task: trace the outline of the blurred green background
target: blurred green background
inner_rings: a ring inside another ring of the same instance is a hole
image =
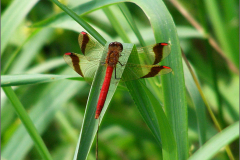
[[[167,1],[165,3],[176,25],[181,46],[186,56],[199,80],[204,94],[218,120],[223,128],[224,128],[239,120],[239,45],[239,4],[238,0],[200,1]],[[2,13],[1,26],[1,75],[30,74],[40,73],[45,74],[68,75],[78,76],[64,61],[62,55],[67,52],[81,53],[77,40],[79,32],[85,30],[68,16],[58,17],[62,11],[49,0],[33,0],[29,2],[25,0],[1,0]],[[12,87],[21,102],[32,118],[38,117],[34,122],[46,145],[53,158],[67,160],[73,158],[82,123],[90,86],[85,81],[75,81],[65,79],[48,83],[42,83]],[[155,160],[162,159],[162,153],[161,148],[145,123],[126,88],[120,86],[115,93],[101,125],[99,133],[99,159],[142,159]],[[41,159],[37,151],[9,101],[3,91],[1,91],[1,142],[2,158],[11,159]],[[107,14],[101,9],[78,11],[85,13],[80,16],[90,24],[108,41],[123,41],[116,30],[108,19]],[[188,119],[189,152],[191,156],[199,147],[199,140],[195,104],[187,89]],[[146,44],[150,45],[155,43],[153,32],[148,19],[142,10],[133,3],[126,3]],[[108,7],[118,19],[132,43],[140,46],[139,42],[116,4]],[[207,141],[218,132],[207,111],[206,116]],[[61,2],[71,9],[77,7],[88,5],[87,1],[63,0]],[[230,145],[234,157],[238,160],[239,144],[236,140]],[[212,159],[228,159],[227,155],[224,150],[220,150]],[[87,159],[95,159],[95,149],[94,144]],[[199,24],[201,28],[191,25],[195,22],[187,16],[192,16]],[[180,6],[185,7],[186,15],[182,16]]]

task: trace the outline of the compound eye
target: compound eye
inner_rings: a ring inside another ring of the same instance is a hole
[[[120,42],[120,44],[121,52],[123,50],[123,46]]]

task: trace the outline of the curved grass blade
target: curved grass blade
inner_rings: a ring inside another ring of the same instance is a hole
[[[142,47],[146,46],[145,40],[144,42],[142,35],[141,37],[141,34],[138,29],[134,20],[129,10],[126,5],[127,4],[121,3],[119,4],[118,5],[122,12],[129,24],[133,31],[137,37]]]
[[[70,84],[69,81],[57,81],[57,82],[49,84],[47,86],[43,91],[39,93],[39,100],[35,103],[33,107],[29,113],[31,120],[34,124],[40,134],[42,134],[53,120],[57,111],[71,98],[76,95],[78,91],[83,89],[86,84],[85,82],[73,81]],[[23,125],[19,125],[19,126],[11,137],[6,145],[2,147],[1,157],[7,159],[22,160],[27,154],[32,147],[33,143],[28,133]],[[70,67],[69,70],[65,70],[62,74],[66,74],[70,72]]]
[[[165,114],[161,105],[155,97],[149,90],[141,81],[142,80],[136,80],[138,81],[133,81],[125,82],[129,90],[129,91],[133,98],[140,112],[148,126],[151,130],[158,142],[162,147],[163,151],[163,155],[164,159],[177,159],[177,149],[176,142],[174,138],[173,133],[167,118]],[[136,94],[138,93],[145,93],[143,94]]]
[[[147,1],[141,0],[137,0],[132,2],[134,2],[142,8],[142,9],[150,19],[151,26],[152,26],[156,42],[162,42],[162,41],[171,43],[171,53],[168,57],[163,60],[162,64],[169,66],[173,69],[173,73],[168,74],[161,76],[162,83],[164,96],[164,102],[165,112],[169,121],[171,127],[173,131],[174,136],[176,140],[178,153],[178,159],[188,159],[188,134],[187,109],[185,91],[185,86],[181,55],[180,45],[179,42],[175,25],[170,14],[162,1],[153,0]]]
[[[69,78],[73,79],[77,78],[79,80],[84,80],[83,78],[69,75],[53,75],[47,74],[49,75],[43,74],[25,74],[23,75],[2,75],[1,78],[1,87],[8,86],[13,86],[26,85],[30,84],[43,83],[56,81],[61,79],[65,79]]]
[[[81,18],[74,12],[71,10],[66,6],[62,4],[57,0],[50,0],[53,2],[65,12],[77,22],[87,31],[98,41],[103,45],[105,45],[106,41],[98,32],[85,21]]]
[[[201,147],[206,141],[206,120],[205,105],[198,90],[189,70],[188,69],[185,63],[184,64],[184,71],[186,87],[187,91],[188,91],[192,101],[195,108],[197,119],[198,128],[199,138],[199,143]]]
[[[29,116],[23,106],[14,92],[11,87],[3,87],[3,89],[8,98],[11,102],[12,103],[14,108],[18,115],[25,127],[35,144],[36,147],[38,151],[42,157],[43,159],[50,160],[52,159],[50,154],[42,139],[37,130],[32,122],[31,118]]]
[[[237,139],[239,136],[239,121],[238,121],[223,130],[219,133],[213,137],[207,142],[198,150],[188,159],[191,160],[197,160],[210,159],[223,147],[229,144],[233,141]]]

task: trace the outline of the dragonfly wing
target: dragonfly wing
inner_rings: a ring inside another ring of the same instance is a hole
[[[169,44],[167,43],[156,43],[158,44],[150,45],[145,47],[139,48],[138,47],[137,52],[133,52],[133,54],[136,54],[136,58],[137,56],[141,64],[152,65],[156,65],[166,57],[170,54],[171,50],[171,48]],[[135,58],[135,55],[134,56]]]
[[[138,79],[143,78],[148,78],[171,72],[172,70],[170,67],[158,65],[159,62],[163,59],[170,54],[171,50],[170,45],[167,43],[160,43],[152,45],[149,46],[136,49],[134,47],[129,57],[128,62],[126,65],[122,78],[122,81],[126,81]]]
[[[95,74],[96,71],[98,67],[99,61],[90,61],[84,56],[79,54],[73,53],[65,53],[64,55],[64,59],[68,65],[72,68],[88,82],[91,83]]]
[[[87,33],[86,32],[82,32],[79,34],[78,41],[81,51],[89,61],[93,60],[97,60],[101,58],[102,52],[104,50],[104,46],[102,45],[91,36]]]
[[[172,69],[169,67],[161,65],[141,65],[131,64],[127,64],[124,71],[122,78],[122,81],[128,81],[143,78],[148,78],[158,76],[164,74],[166,74],[172,72]]]

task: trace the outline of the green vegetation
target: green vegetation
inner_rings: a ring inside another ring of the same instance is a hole
[[[59,0],[14,0],[10,1],[2,0],[1,49],[1,84],[2,90],[1,101],[1,158],[12,160],[31,159],[55,159],[60,160],[79,159],[96,159],[95,155],[96,135],[98,124],[100,124],[98,141],[99,159],[157,159],[170,160],[177,159],[181,160],[190,159],[239,159],[239,154],[239,107],[239,38],[238,33],[239,27],[238,10],[239,2],[235,0],[211,0],[188,2],[190,1],[133,0],[129,1],[111,0],[91,1]],[[94,119],[95,106],[104,76],[103,66],[99,67],[92,86],[88,84],[63,61],[63,54],[67,52],[81,53],[78,43],[78,33],[85,30],[103,45],[108,41],[118,41],[124,43],[124,48],[132,48],[149,45],[158,42],[167,42],[171,44],[171,54],[160,63],[170,67],[174,70],[168,74],[152,78],[121,83],[115,82],[111,87],[99,121]],[[182,57],[181,47],[185,56]]]

